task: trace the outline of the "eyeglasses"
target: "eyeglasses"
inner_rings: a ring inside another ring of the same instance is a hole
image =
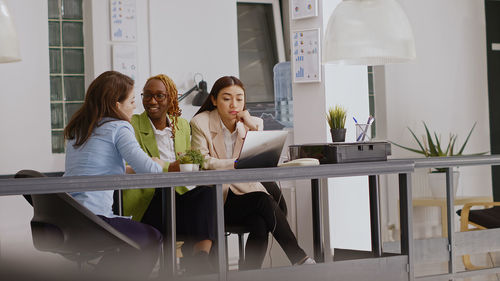
[[[153,94],[145,93],[141,93],[142,99],[145,101],[151,101],[152,97],[153,98],[158,102],[161,102],[165,100],[167,96],[166,94],[161,93]]]

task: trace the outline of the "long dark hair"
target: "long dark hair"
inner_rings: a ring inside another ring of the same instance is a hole
[[[216,107],[213,103],[211,97],[212,97],[216,100],[218,95],[221,90],[227,87],[231,86],[236,85],[242,88],[245,93],[245,89],[243,84],[239,78],[232,76],[223,76],[216,81],[212,87],[212,88],[209,95],[205,101],[195,115],[196,117],[196,115],[205,111],[211,111],[215,109],[216,109]],[[245,105],[244,109],[246,109],[246,102]],[[246,97],[245,95],[245,99],[246,101]]]
[[[76,139],[74,146],[76,148],[84,144],[89,138],[96,127],[102,125],[98,122],[105,117],[109,117],[129,121],[127,116],[120,112],[115,103],[122,102],[128,97],[129,92],[133,89],[134,81],[129,77],[121,73],[114,71],[106,71],[97,77],[90,85],[87,90],[84,103],[80,109],[74,114],[64,130],[64,136],[66,140]]]

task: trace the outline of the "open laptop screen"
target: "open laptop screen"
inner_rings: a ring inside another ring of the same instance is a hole
[[[278,163],[288,132],[286,131],[274,131],[248,131],[245,138],[240,154],[235,167],[236,169],[249,168],[276,167]]]

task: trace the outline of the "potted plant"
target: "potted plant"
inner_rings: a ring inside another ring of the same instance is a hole
[[[458,135],[454,134],[449,134],[448,144],[445,146],[436,132],[431,135],[426,123],[422,121],[425,129],[425,133],[421,142],[414,132],[408,127],[408,129],[417,143],[419,148],[411,148],[392,142],[391,143],[401,148],[424,155],[426,157],[447,157],[464,155],[463,152],[476,125],[476,123],[474,123],[465,140],[458,150],[456,151]],[[444,174],[446,170],[445,168],[435,168],[430,171],[428,179],[429,179],[429,186],[434,197],[445,198],[446,191],[443,187],[446,181]],[[453,174],[454,190],[454,194],[457,193],[459,172],[454,170]],[[483,153],[468,154],[471,155],[481,155],[487,152],[481,152]]]
[[[183,171],[197,171],[201,168],[202,170],[204,162],[204,157],[198,149],[189,149],[184,152],[185,153],[180,153],[178,154],[178,158],[180,165],[180,170]]]
[[[330,130],[332,137],[332,142],[344,142],[345,140],[346,129],[345,128],[346,114],[346,110],[342,107],[336,104],[335,107],[329,109],[326,115],[326,117]]]

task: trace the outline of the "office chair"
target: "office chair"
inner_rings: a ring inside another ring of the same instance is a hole
[[[250,232],[249,228],[245,225],[229,225],[225,224],[226,240],[226,252],[227,250],[227,237],[231,234],[238,234],[238,244],[239,254],[238,267],[241,268],[245,261],[245,251],[244,234]],[[281,190],[275,182],[260,182],[265,187],[267,191],[274,199],[278,204],[279,208],[281,209],[285,216],[287,216],[287,207],[285,199],[282,196]]]
[[[83,264],[112,251],[117,251],[123,247],[133,247],[140,250],[139,245],[135,242],[108,224],[82,205],[72,197],[66,193],[56,193],[52,194],[41,194],[23,195],[29,203],[33,206],[34,214],[31,222],[32,238],[34,247],[38,250],[51,252],[59,254],[68,259],[76,262],[80,270],[83,269]],[[36,171],[30,170],[22,170],[15,174],[15,178],[26,178],[45,177],[45,175]]]
[[[457,215],[461,216],[460,223],[462,232],[464,231],[481,230],[493,228],[500,228],[500,202],[475,202],[471,203],[468,203],[464,205],[463,209],[457,211]],[[462,259],[466,270],[474,270],[483,269],[487,267],[476,266],[472,264],[469,255],[463,255]],[[481,206],[486,209],[471,210],[471,208],[476,206]],[[476,227],[469,230],[469,225]]]

